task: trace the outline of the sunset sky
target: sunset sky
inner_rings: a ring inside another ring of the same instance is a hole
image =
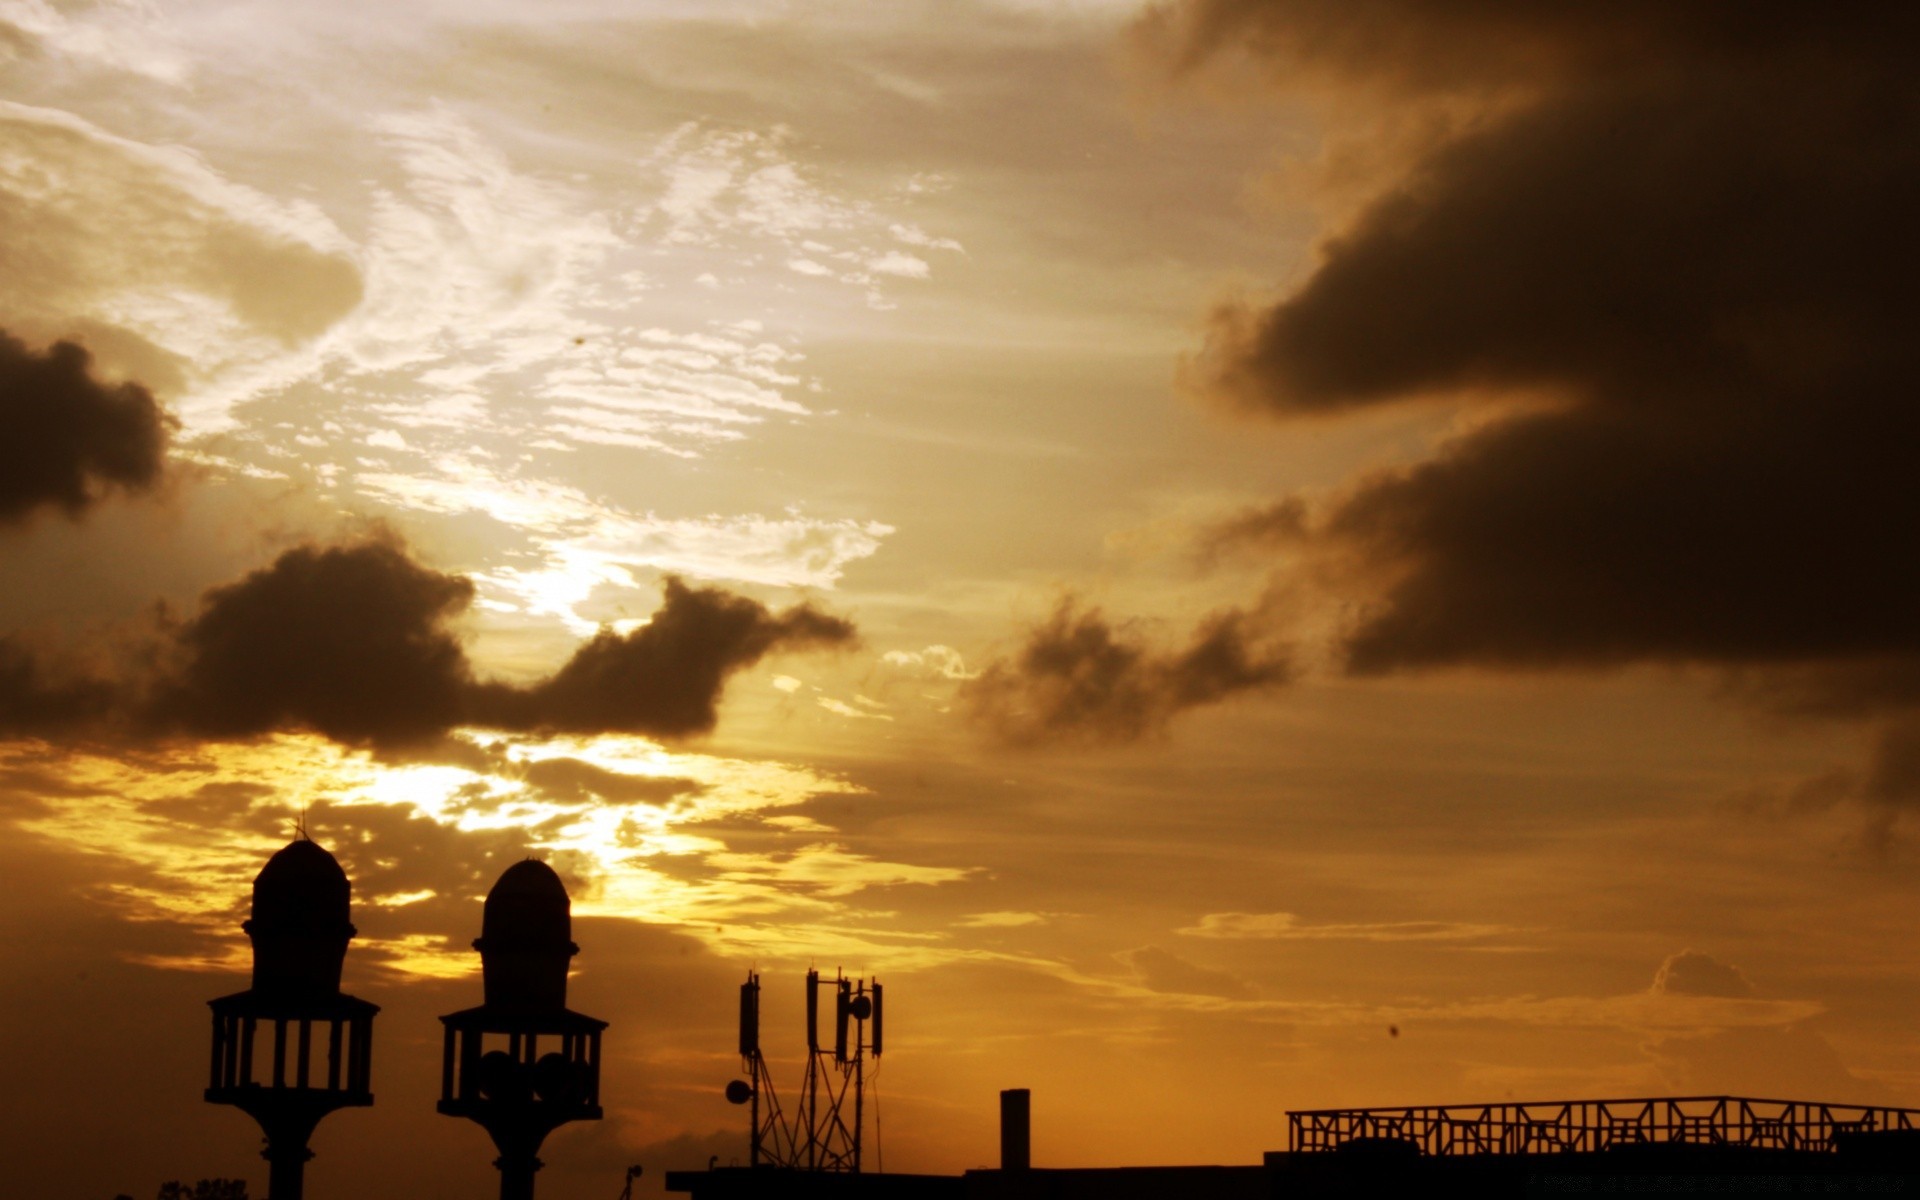
[[[519,858],[551,862],[575,898],[573,1007],[608,1021],[604,1120],[549,1139],[541,1196],[612,1197],[629,1162],[660,1172],[744,1156],[746,1115],[727,1104],[735,986],[760,970],[777,1082],[797,1087],[803,972],[838,968],[888,985],[888,1048],[877,1078],[885,1169],[951,1172],[996,1161],[996,1091],[1031,1087],[1037,1166],[1250,1162],[1284,1145],[1287,1108],[1714,1092],[1919,1106],[1920,436],[1912,373],[1920,354],[1920,95],[1910,71],[1920,9],[1869,4],[1343,0],[921,0],[876,4],[760,0],[0,1],[0,948],[0,1145],[23,1196],[147,1197],[167,1178],[267,1177],[250,1120],[204,1102],[209,998],[246,987],[248,884],[300,820],[353,879],[346,990],[377,1003],[373,1107],[326,1120],[307,1177],[312,1196],[486,1195],[494,1152],[477,1126],[437,1116],[439,1015],[479,1003],[479,898]]]

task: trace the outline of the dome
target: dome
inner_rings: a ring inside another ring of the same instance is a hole
[[[252,921],[340,924],[349,920],[350,883],[335,857],[308,838],[293,841],[273,855],[258,874],[253,885]]]
[[[483,909],[482,936],[473,943],[483,958],[483,982],[488,1006],[547,1010],[564,1008],[569,959],[579,951],[571,939],[570,902],[564,884],[549,865],[529,858],[507,868],[488,894]]]
[[[532,859],[526,859],[508,868],[490,891],[484,904],[482,938],[490,943],[523,945],[570,944],[570,899],[560,878],[547,863]]]
[[[356,931],[350,920],[350,883],[333,855],[303,836],[273,854],[254,880],[251,918],[242,924],[254,947],[254,990],[319,995],[337,994],[345,947]]]

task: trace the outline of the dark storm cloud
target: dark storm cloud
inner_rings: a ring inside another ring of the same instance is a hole
[[[803,604],[776,615],[755,601],[714,588],[694,588],[671,576],[665,582],[665,603],[649,623],[623,635],[604,629],[585,644],[550,678],[525,689],[491,684],[475,692],[475,715],[484,723],[509,728],[580,733],[630,731],[680,736],[710,731],[717,719],[716,704],[728,676],[757,662],[776,647],[795,648],[844,646],[857,638],[852,624]]]
[[[470,581],[420,566],[395,542],[376,541],[336,547],[301,546],[286,552],[271,565],[205,594],[200,611],[176,635],[183,660],[178,679],[163,689],[152,708],[158,719],[204,737],[244,737],[287,728],[307,728],[348,744],[416,742],[444,731],[459,719],[472,675],[463,649],[445,623],[468,605],[474,592]]]
[[[1033,629],[1017,655],[991,663],[960,692],[973,716],[1005,740],[1018,743],[1064,740],[1125,742],[1160,733],[1174,714],[1240,693],[1279,685],[1289,679],[1290,667],[1284,653],[1262,643],[1245,613],[1223,611],[1200,623],[1185,649],[1160,650],[1126,626],[1115,626],[1098,610],[1083,611],[1066,599],[1045,623]]]
[[[804,604],[776,614],[753,600],[668,578],[664,604],[649,623],[623,636],[605,631],[581,646],[553,676],[525,688],[478,680],[452,625],[473,599],[471,581],[422,566],[396,539],[378,538],[342,546],[298,546],[241,580],[208,590],[192,618],[168,626],[146,650],[152,668],[106,677],[62,679],[26,646],[0,638],[0,736],[73,733],[245,738],[282,730],[311,730],[345,744],[399,748],[429,743],[460,723],[549,732],[618,732],[677,737],[709,731],[728,676],[776,650],[845,645],[856,637],[851,624]]]
[[[136,491],[153,487],[161,477],[166,443],[174,423],[145,388],[134,382],[107,384],[92,375],[90,354],[79,345],[63,340],[40,352],[0,330],[0,522],[18,521],[43,505],[77,516],[112,488]]]
[[[1653,49],[1692,65],[1779,54],[1784,49],[1816,56],[1874,52],[1892,60],[1903,52],[1885,39],[1920,29],[1920,20],[1903,8],[1856,0],[1814,7],[1794,0],[1578,0],[1548,5],[1519,0],[1461,0],[1439,7],[1426,0],[1174,0],[1153,5],[1136,24],[1132,38],[1182,74],[1200,67],[1210,58],[1245,52],[1289,85],[1323,83],[1406,96],[1564,86],[1567,80],[1644,69]]]
[[[1201,0],[1160,10],[1143,28],[1184,65],[1246,51],[1301,87],[1431,109],[1438,128],[1386,186],[1327,237],[1305,282],[1276,302],[1223,307],[1186,382],[1221,403],[1282,418],[1442,397],[1489,411],[1425,461],[1355,479],[1304,526],[1335,584],[1360,610],[1347,644],[1350,667],[1363,672],[1441,664],[1588,665],[1644,660],[1779,665],[1812,671],[1809,694],[1920,695],[1906,665],[1920,659],[1920,557],[1911,552],[1920,506],[1912,460],[1920,429],[1911,383],[1920,364],[1920,241],[1909,229],[1920,194],[1920,96],[1909,70],[1920,9],[1853,4],[1253,3]],[[1272,532],[1256,517],[1240,534]]]

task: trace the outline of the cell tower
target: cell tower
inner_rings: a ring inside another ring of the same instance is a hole
[[[786,1123],[759,1041],[759,975],[751,971],[740,989],[739,1024],[739,1051],[750,1082],[735,1080],[728,1084],[725,1095],[734,1104],[750,1104],[750,1166],[790,1166],[795,1159],[792,1133]]]
[[[799,1170],[856,1173],[861,1171],[867,1056],[879,1057],[883,1047],[883,985],[839,976],[828,982],[811,969],[806,976],[807,1061],[797,1110],[790,1125],[782,1112],[759,1042],[759,977],[751,972],[741,988],[739,1049],[750,1081],[735,1080],[727,1086],[727,1098],[735,1104],[751,1104],[750,1164]],[[833,993],[834,1030],[831,1045],[823,1045],[820,1033],[821,989]]]

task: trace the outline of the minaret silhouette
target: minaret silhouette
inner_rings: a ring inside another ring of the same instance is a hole
[[[472,1119],[488,1131],[498,1150],[502,1200],[532,1200],[540,1145],[554,1128],[574,1120],[599,1119],[600,1036],[607,1023],[566,1008],[567,975],[578,946],[571,939],[570,900],[558,875],[544,863],[529,859],[511,866],[498,881],[484,902],[482,936],[472,944],[482,954],[483,1006],[441,1017],[445,1028],[440,1113]]]
[[[206,1101],[236,1106],[258,1121],[267,1142],[263,1155],[269,1162],[269,1200],[302,1200],[304,1165],[312,1155],[307,1143],[318,1122],[335,1108],[371,1105],[370,1076],[372,1021],[379,1007],[339,991],[346,946],[356,931],[349,919],[350,883],[336,859],[303,834],[271,857],[254,881],[250,919],[241,925],[253,947],[252,987],[208,1002],[213,1014],[211,1074]]]

